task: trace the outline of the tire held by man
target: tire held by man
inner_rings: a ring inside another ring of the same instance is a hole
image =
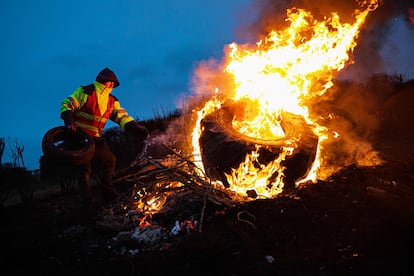
[[[57,126],[47,131],[43,137],[42,142],[42,150],[45,156],[50,159],[55,160],[60,163],[71,165],[75,165],[75,166],[84,164],[90,161],[93,155],[95,145],[93,140],[85,133],[80,130],[73,132],[68,131],[64,126]]]

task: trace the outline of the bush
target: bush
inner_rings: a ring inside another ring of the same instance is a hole
[[[17,192],[24,203],[29,202],[33,200],[34,194],[34,189],[35,185],[39,182],[38,178],[24,167],[17,167],[10,163],[5,163],[0,168],[0,203],[3,205],[5,201],[12,197],[15,192]]]

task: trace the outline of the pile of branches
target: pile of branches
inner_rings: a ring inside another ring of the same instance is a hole
[[[199,229],[201,229],[205,208],[208,201],[218,206],[229,207],[233,207],[241,203],[235,200],[230,191],[215,187],[208,178],[198,171],[201,169],[188,157],[183,156],[172,149],[168,149],[171,154],[162,159],[155,159],[148,157],[143,157],[133,163],[127,168],[117,171],[112,182],[116,186],[120,196],[118,198],[118,206],[122,206],[123,210],[133,210],[137,212],[145,213],[145,210],[141,210],[137,209],[137,202],[141,201],[141,206],[151,202],[154,198],[167,198],[174,203],[174,197],[184,193],[187,199],[192,196],[203,199],[203,205],[200,211]],[[120,212],[119,217],[126,216]],[[110,215],[114,216],[114,212]]]

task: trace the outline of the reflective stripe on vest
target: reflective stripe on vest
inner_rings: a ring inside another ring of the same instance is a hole
[[[92,137],[101,137],[105,126],[113,110],[114,106],[115,99],[111,94],[109,97],[106,112],[101,115],[99,108],[95,90],[89,96],[88,94],[85,104],[81,107],[79,111],[75,113],[74,117],[75,121],[75,124]]]

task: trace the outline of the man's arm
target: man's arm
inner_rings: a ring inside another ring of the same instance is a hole
[[[63,100],[61,105],[60,108],[60,117],[64,122],[65,127],[69,130],[72,131],[76,131],[76,126],[74,122],[74,113],[75,111],[80,109],[80,108],[86,100],[86,96],[83,92],[83,88],[79,87],[68,97]]]

